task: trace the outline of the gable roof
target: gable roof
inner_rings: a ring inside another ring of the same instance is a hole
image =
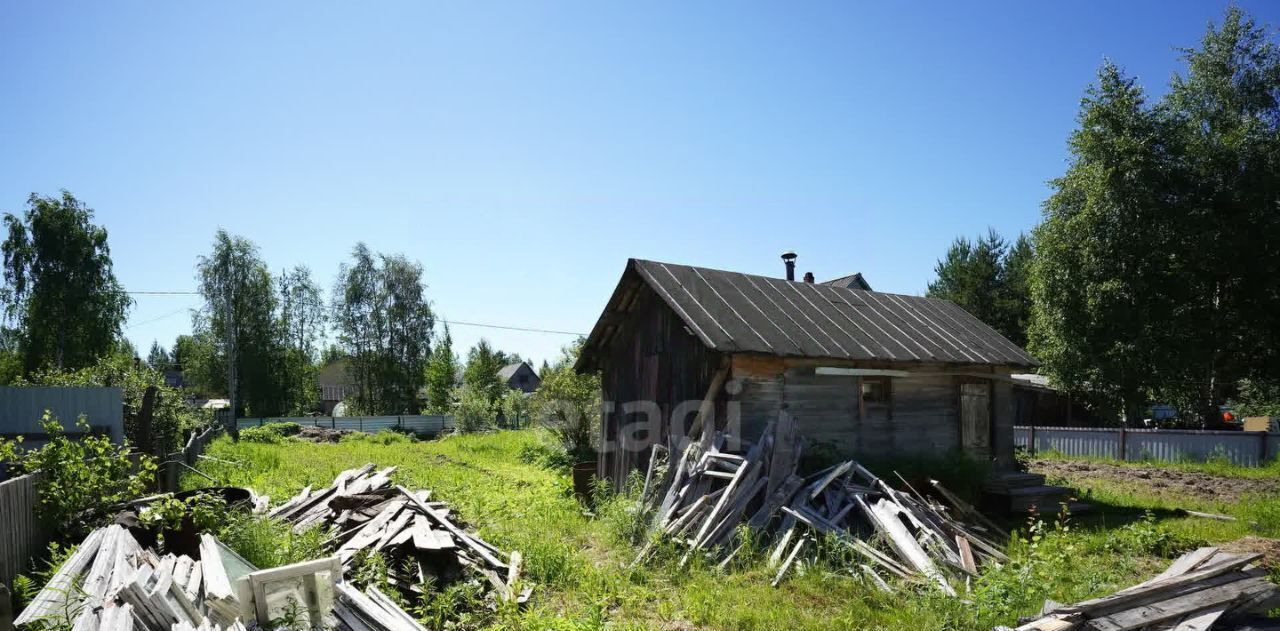
[[[853,289],[868,290],[872,289],[861,273],[853,273],[855,274],[845,276],[831,280],[820,283],[826,285]]]
[[[509,364],[499,369],[498,376],[504,381],[509,381],[526,363],[522,361]]]
[[[630,259],[621,283],[591,333],[577,368],[586,370],[594,363],[586,356],[614,333],[624,303],[633,302],[623,294],[629,275],[653,290],[709,349],[730,353],[756,353],[793,357],[1034,367],[1039,363],[1025,351],[955,304],[944,300],[793,281],[740,273],[635,259]]]

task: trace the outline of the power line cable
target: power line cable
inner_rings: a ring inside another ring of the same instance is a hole
[[[446,324],[525,332],[576,336],[585,337],[586,333],[528,327],[523,327],[486,323],[452,320],[442,320]],[[200,292],[180,291],[129,291],[125,293],[132,295],[175,296],[200,296]],[[176,314],[189,308],[189,307],[146,321],[130,325],[127,329],[157,321]],[[324,309],[330,310],[329,306]]]
[[[148,320],[132,324],[124,328],[125,331],[140,326],[152,323],[158,321],[180,314],[194,307],[187,306],[165,314]]]
[[[460,325],[499,329],[527,332],[568,335],[586,337],[585,333],[524,327],[520,327],[471,322],[452,320],[443,320],[446,325]]]

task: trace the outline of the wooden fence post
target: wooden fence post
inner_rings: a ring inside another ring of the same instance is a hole
[[[140,407],[136,417],[138,437],[138,443],[141,449],[148,453],[158,455],[163,452],[156,448],[152,435],[152,425],[154,410],[158,396],[158,389],[154,386],[150,386],[145,389]]]
[[[1033,423],[1029,428],[1028,451],[1029,455],[1035,456],[1036,452],[1036,427]]]
[[[1127,461],[1127,433],[1125,425],[1122,424],[1119,429],[1119,436],[1118,459],[1122,461]]]

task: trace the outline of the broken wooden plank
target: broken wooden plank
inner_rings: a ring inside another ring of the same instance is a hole
[[[422,512],[442,526],[461,542],[474,550],[484,559],[496,568],[507,569],[507,564],[501,561],[483,546],[475,542],[466,532],[459,528],[446,518],[420,500],[402,486],[395,487],[410,499],[410,503],[416,506]]]
[[[962,535],[956,534],[955,539],[958,548],[963,568],[972,575],[977,575],[978,570],[968,539]]]

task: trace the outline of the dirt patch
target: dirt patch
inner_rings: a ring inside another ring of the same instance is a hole
[[[1173,470],[1154,467],[1130,467],[1106,463],[1064,460],[1035,460],[1030,463],[1031,471],[1043,474],[1050,478],[1064,478],[1074,483],[1097,479],[1147,487],[1155,495],[1165,494],[1196,497],[1207,501],[1229,503],[1239,501],[1243,496],[1262,494],[1280,494],[1280,479],[1231,478],[1204,473]]]
[[[1247,536],[1240,539],[1220,545],[1222,550],[1234,553],[1260,553],[1264,556],[1259,562],[1259,564],[1272,570],[1280,569],[1280,539],[1251,536]]]
[[[319,443],[336,443],[340,441],[343,436],[354,433],[354,430],[337,429],[333,429],[315,426],[303,426],[300,431],[295,437],[299,439]]]

